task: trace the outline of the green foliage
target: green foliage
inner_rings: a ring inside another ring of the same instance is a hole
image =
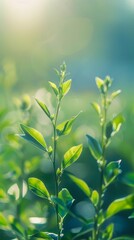
[[[34,117],[30,117],[32,108],[30,98],[26,95],[19,101],[17,106],[24,119],[24,123],[20,125],[22,133],[18,134],[20,138],[11,134],[7,136],[9,143],[8,150],[8,154],[5,154],[7,150],[2,143],[0,147],[1,154],[0,161],[4,170],[2,174],[0,169],[0,179],[2,183],[0,187],[0,235],[3,240],[7,239],[26,240],[37,240],[41,239],[52,240],[68,240],[72,239],[103,240],[131,240],[133,237],[124,236],[116,237],[114,219],[118,213],[129,209],[129,219],[133,220],[134,216],[134,194],[127,195],[123,192],[121,197],[113,200],[107,203],[107,194],[109,187],[115,184],[121,172],[121,160],[115,160],[112,154],[112,161],[109,161],[108,149],[109,143],[113,140],[113,136],[118,133],[124,121],[124,117],[120,114],[114,115],[112,118],[108,113],[109,108],[114,100],[122,92],[119,90],[109,93],[112,83],[112,81],[108,75],[104,80],[96,77],[96,84],[100,94],[100,99],[99,103],[93,101],[92,106],[98,116],[99,120],[100,134],[95,132],[93,137],[87,133],[88,148],[97,166],[98,171],[97,176],[93,173],[95,184],[93,189],[87,181],[88,176],[90,181],[90,174],[87,174],[87,169],[85,168],[84,180],[67,171],[67,175],[72,182],[76,191],[72,191],[70,187],[62,186],[67,183],[62,178],[67,169],[70,169],[73,164],[80,158],[83,150],[82,144],[75,143],[74,137],[71,136],[72,148],[68,142],[68,138],[62,137],[71,133],[73,125],[79,114],[61,122],[59,120],[62,100],[67,94],[71,88],[72,80],[67,78],[66,68],[66,64],[62,63],[59,70],[55,70],[59,80],[57,84],[49,81],[49,84],[55,99],[54,108],[50,108],[46,98],[41,102],[37,97],[35,99],[41,110],[49,119],[49,123],[53,132],[44,136],[43,131],[39,132],[38,129],[40,121],[38,122],[39,115],[35,113]],[[133,172],[129,172],[119,178],[123,184],[127,185],[131,192],[134,188],[134,176]],[[6,117],[7,111],[2,109],[0,112],[0,128],[1,132],[8,128],[11,123]],[[83,201],[79,203],[79,198],[75,200],[75,194],[77,189],[84,194],[80,196]],[[81,177],[84,172],[77,164],[75,174],[79,172]],[[35,150],[29,151],[29,142],[36,146]],[[53,168],[51,172],[47,172],[48,166],[48,160]],[[84,158],[80,166],[84,167],[85,161],[85,154]],[[89,208],[84,206],[84,202],[89,203]],[[69,230],[66,232],[66,226],[69,222]],[[91,175],[94,169],[89,167]],[[32,194],[27,193],[28,187]],[[2,134],[0,133],[0,140],[2,140]],[[49,178],[53,184],[48,183]],[[27,141],[21,142],[21,138]],[[83,207],[75,206],[75,203]],[[61,150],[63,144],[65,147]],[[11,150],[11,146],[15,148]],[[34,127],[29,127],[35,125]]]
[[[49,199],[50,197],[49,193],[46,187],[42,181],[36,178],[29,178],[28,180],[28,184],[31,191],[38,196],[42,198],[46,198]]]

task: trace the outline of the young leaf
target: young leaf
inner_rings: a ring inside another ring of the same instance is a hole
[[[113,235],[114,229],[114,224],[112,223],[108,225],[104,231],[102,235],[103,239],[107,240],[111,240]]]
[[[63,83],[61,87],[61,91],[62,93],[61,97],[65,96],[67,94],[71,87],[71,84],[72,80],[70,80],[72,79],[68,80],[64,82]]]
[[[121,90],[116,90],[118,91],[113,92],[111,95],[112,100],[118,96],[121,92]]]
[[[54,92],[57,97],[59,93],[59,92],[58,88],[55,83],[54,83],[50,81],[49,82],[49,83]]]
[[[47,151],[47,146],[45,141],[41,133],[39,132],[35,129],[22,124],[20,124],[21,127],[24,133],[25,134],[19,134],[19,136],[32,143],[33,144],[38,148],[44,151]]]
[[[108,139],[113,136],[119,131],[121,126],[124,121],[124,119],[122,115],[120,114],[118,115],[112,119],[113,120],[109,122],[106,127],[106,136]]]
[[[100,117],[101,111],[101,109],[99,104],[95,102],[93,102],[92,105],[95,110],[98,114]]]
[[[91,200],[95,207],[96,205],[97,207],[99,200],[99,195],[97,191],[95,189],[92,193],[90,200],[91,198]]]
[[[35,99],[36,101],[41,108],[50,119],[51,117],[51,115],[46,105],[42,102],[36,98]]]
[[[55,196],[53,196],[51,197],[53,202],[56,204],[58,204],[59,211],[59,215],[63,218],[66,216],[74,200],[70,193],[69,192],[66,188],[64,188],[59,192],[58,197],[57,199]]]
[[[68,174],[72,181],[84,192],[87,197],[90,197],[91,195],[91,190],[88,186],[86,182],[81,179],[80,179],[75,176],[71,174]]]
[[[104,80],[103,80],[98,77],[96,77],[96,84],[99,90],[101,90],[104,84]]]
[[[0,229],[7,229],[9,226],[7,220],[4,215],[0,212]]]
[[[36,195],[42,198],[46,198],[49,199],[50,197],[50,195],[46,187],[42,181],[36,178],[29,178],[28,180],[28,184],[31,191]]]
[[[88,139],[89,149],[92,155],[96,160],[100,160],[102,156],[102,149],[99,142],[95,139],[89,135],[86,135]]]
[[[106,186],[107,186],[114,181],[117,176],[121,173],[120,166],[121,160],[117,160],[119,161],[113,161],[107,164],[104,170],[104,181]]]
[[[64,169],[68,167],[72,164],[78,159],[81,154],[83,147],[81,143],[80,145],[76,146],[73,147],[68,150],[64,155],[64,159],[63,159],[61,168]]]
[[[129,186],[134,187],[134,172],[128,172],[130,173],[126,173],[122,180],[123,182],[124,183]]]
[[[118,212],[130,209],[134,209],[134,194],[130,195],[129,195],[123,198],[119,199],[116,200],[111,203],[106,211],[105,218],[106,219],[107,219],[118,213]]]
[[[80,113],[78,114],[70,119],[71,120],[68,120],[58,125],[56,129],[57,130],[57,134],[58,136],[67,135],[71,132],[72,127],[73,123]]]

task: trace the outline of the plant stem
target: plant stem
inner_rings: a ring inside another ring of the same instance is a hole
[[[100,178],[99,196],[99,200],[98,205],[96,208],[95,223],[94,229],[92,235],[92,239],[95,240],[99,240],[100,231],[99,233],[100,228],[98,220],[99,220],[99,215],[102,207],[104,195],[103,182],[104,169],[106,164],[105,156],[106,146],[106,137],[105,133],[107,118],[107,95],[105,92],[102,96],[102,121],[101,132],[101,136],[102,154],[101,161],[102,161],[100,165],[99,164]]]
[[[58,197],[58,195],[59,189],[57,176],[56,171],[56,159],[57,143],[57,134],[56,132],[57,120],[60,107],[60,102],[58,99],[58,102],[56,110],[55,118],[53,124],[54,140],[54,144],[53,148],[54,146],[53,153],[53,168],[54,172],[55,186],[55,196]],[[55,208],[56,212],[57,224],[58,236],[58,240],[62,239],[60,237],[60,230],[59,215],[58,210],[58,206],[56,203]]]

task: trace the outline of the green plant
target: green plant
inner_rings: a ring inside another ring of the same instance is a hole
[[[105,198],[106,192],[111,184],[117,180],[118,176],[121,172],[120,166],[121,160],[115,161],[107,161],[107,150],[110,143],[114,135],[119,131],[121,126],[124,121],[124,119],[121,114],[114,116],[111,121],[108,118],[108,110],[113,100],[120,94],[120,90],[116,91],[109,95],[109,88],[111,87],[112,81],[109,76],[103,80],[97,77],[96,82],[97,87],[99,90],[101,98],[101,103],[93,102],[92,105],[98,115],[101,129],[101,136],[100,141],[93,137],[89,135],[87,135],[89,149],[92,156],[96,161],[98,166],[99,173],[100,179],[98,189],[96,190],[91,189],[84,181],[78,178],[73,175],[69,175],[72,180],[85,194],[94,207],[95,213],[93,219],[88,219],[89,223],[87,225],[86,230],[81,230],[78,235],[73,238],[76,239],[80,239],[81,236],[84,236],[85,232],[90,232],[87,239],[94,240],[109,240],[113,239],[114,230],[114,223],[111,221],[109,224],[109,219],[119,212],[125,210],[134,209],[134,194],[129,195],[115,200],[111,202],[107,209],[104,208],[105,204]],[[132,239],[124,236],[120,238],[114,238],[115,239]],[[131,183],[132,181],[132,176],[131,177]]]
[[[56,98],[57,104],[56,102],[55,113],[51,113],[46,104],[38,99],[36,101],[40,107],[49,119],[53,129],[52,146],[49,146],[41,133],[35,129],[23,124],[20,125],[23,132],[20,136],[21,137],[35,145],[38,148],[48,155],[50,161],[51,161],[53,168],[53,173],[55,189],[53,194],[50,193],[43,181],[37,178],[31,177],[28,180],[28,184],[31,191],[35,194],[41,198],[45,199],[54,207],[55,211],[56,218],[57,234],[45,232],[36,232],[35,234],[29,235],[29,239],[55,239],[60,240],[64,234],[63,233],[63,223],[64,219],[69,212],[71,214],[70,208],[74,200],[69,191],[65,188],[60,189],[61,178],[65,170],[78,159],[81,154],[82,150],[82,144],[72,147],[64,154],[62,162],[58,160],[57,151],[57,146],[59,138],[63,136],[67,135],[71,132],[72,126],[74,122],[78,115],[75,116],[70,119],[63,122],[59,124],[58,119],[62,100],[69,91],[71,86],[71,79],[66,80],[67,75],[66,72],[66,66],[64,62],[60,67],[60,71],[56,70],[59,80],[58,87],[54,82],[49,82],[50,86],[52,89]]]

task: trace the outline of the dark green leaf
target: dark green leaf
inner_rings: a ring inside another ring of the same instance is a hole
[[[113,136],[119,131],[121,126],[124,121],[124,119],[122,115],[120,114],[116,116],[112,119],[113,120],[109,122],[106,127],[106,136],[108,139]]]
[[[92,155],[96,160],[100,160],[102,156],[102,149],[99,142],[94,138],[89,135],[86,135],[88,139],[89,149]]]
[[[117,160],[119,161],[113,161],[107,164],[104,170],[104,181],[106,186],[107,186],[114,181],[117,176],[121,173],[120,166],[121,160]]]
[[[133,237],[123,236],[121,237],[114,238],[111,240],[133,240],[134,238]]]
[[[119,199],[116,200],[111,203],[106,211],[106,213],[105,218],[107,219],[118,213],[118,212],[130,209],[134,209],[134,194],[130,195],[129,195],[123,198]]]
[[[42,239],[49,240],[53,240],[53,238],[48,234],[50,233],[44,232],[40,232],[36,234],[35,234],[31,236],[30,235],[30,240],[37,240]]]
[[[134,212],[129,216],[129,220],[130,219],[134,218]]]
[[[35,98],[36,102],[38,103],[41,108],[50,119],[51,117],[51,115],[47,107],[44,103],[39,100]]]
[[[71,174],[69,174],[69,176],[74,183],[84,192],[87,197],[90,197],[91,195],[91,190],[88,186],[86,182],[81,179],[78,178]]]
[[[64,158],[62,162],[62,169],[64,169],[68,167],[74,163],[79,157],[81,154],[83,147],[81,143],[80,145],[76,146],[75,146],[71,148],[64,154]]]
[[[24,133],[25,134],[19,134],[19,136],[32,143],[33,144],[38,148],[44,151],[47,151],[47,148],[46,143],[41,133],[35,129],[22,124],[20,124],[21,127]]]
[[[134,172],[130,172],[126,174],[125,175],[122,180],[123,182],[124,183],[128,185],[129,186],[134,187]]]
[[[52,201],[54,201],[58,206],[59,210],[59,214],[63,219],[66,216],[74,200],[70,193],[69,192],[66,188],[64,188],[59,192],[58,197],[57,199],[55,196],[52,196]]]
[[[54,92],[57,97],[59,93],[59,92],[58,88],[55,83],[49,81],[49,83]]]
[[[57,130],[57,134],[58,136],[65,135],[69,134],[71,131],[73,123],[80,113],[78,114],[70,119],[71,120],[68,120],[58,125],[56,129]]]
[[[47,198],[48,200],[50,196],[48,191],[46,187],[42,181],[36,178],[29,178],[28,180],[28,184],[31,191],[36,195],[42,198]]]

